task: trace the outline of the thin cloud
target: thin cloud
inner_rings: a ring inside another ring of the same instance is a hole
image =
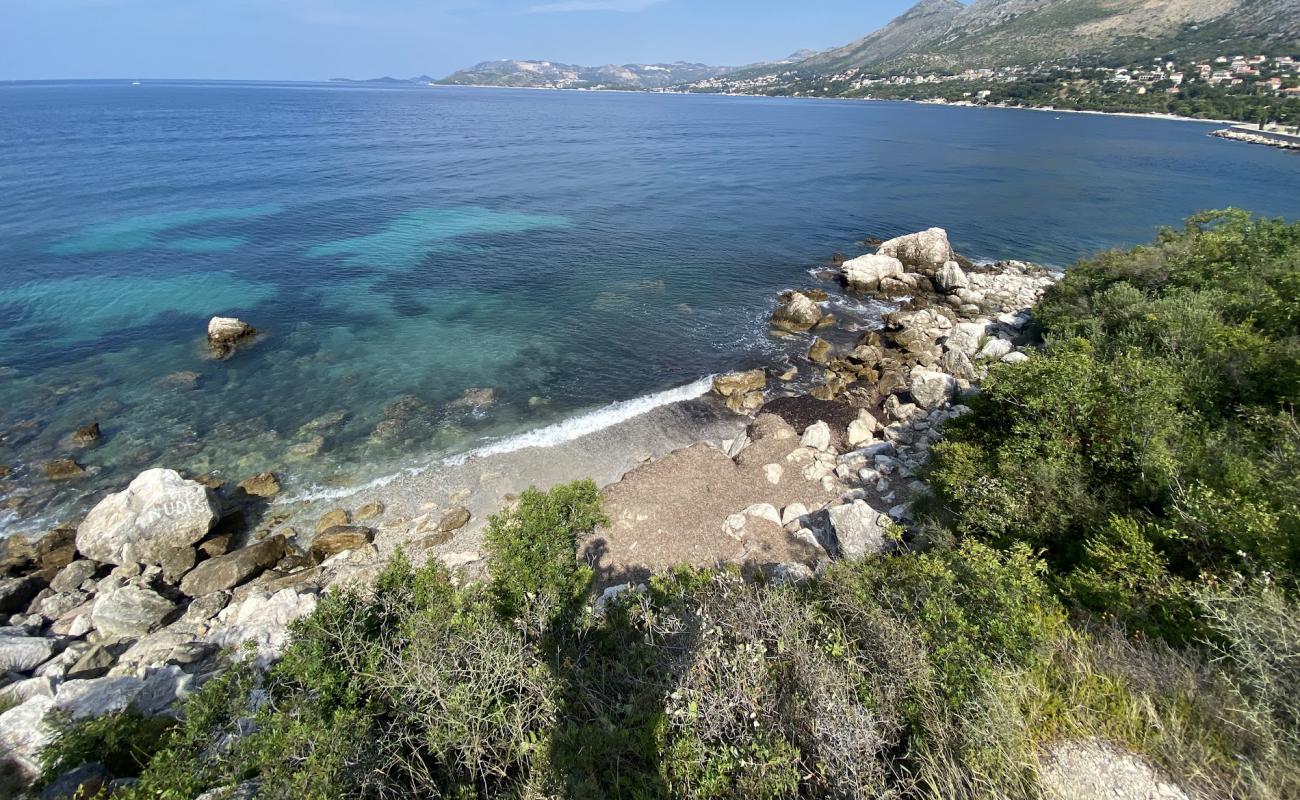
[[[637,12],[661,4],[666,0],[562,0],[558,2],[551,2],[533,6],[527,9],[527,13],[564,13],[602,11],[625,12]]]

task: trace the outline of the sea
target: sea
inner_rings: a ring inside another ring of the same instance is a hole
[[[866,241],[940,225],[971,259],[1022,259],[1063,267],[1103,249],[1136,245],[1199,210],[1235,206],[1272,216],[1300,219],[1300,154],[1211,138],[1213,123],[883,102],[350,84],[123,81],[0,84],[0,475],[0,534],[48,530],[151,466],[236,481],[267,469],[280,475],[289,497],[309,497],[377,480],[418,465],[560,443],[705,391],[711,374],[768,363],[796,345],[770,336],[768,318],[778,291],[808,285],[835,254],[861,255]],[[239,317],[260,329],[261,337],[225,361],[213,360],[203,343],[207,320],[215,315]],[[43,465],[71,457],[87,471],[71,480],[49,480]],[[95,447],[79,447],[69,435],[94,421],[103,433]]]

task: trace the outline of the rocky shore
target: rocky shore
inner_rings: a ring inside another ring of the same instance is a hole
[[[34,541],[14,536],[0,543],[0,669],[0,751],[13,775],[33,778],[51,712],[81,719],[131,708],[146,714],[173,714],[179,701],[219,670],[228,653],[269,663],[284,645],[291,621],[314,610],[321,593],[372,580],[399,546],[418,558],[437,557],[468,581],[486,578],[477,543],[486,517],[523,488],[591,476],[605,484],[605,510],[612,522],[581,545],[607,595],[634,588],[650,572],[678,564],[730,565],[785,581],[811,575],[832,559],[863,557],[905,545],[912,502],[927,489],[918,478],[944,421],[960,415],[992,363],[1025,361],[1036,346],[1031,310],[1058,275],[1023,262],[974,265],[954,253],[943,230],[937,228],[881,243],[873,254],[837,262],[838,285],[785,292],[772,315],[773,332],[803,353],[792,362],[715,378],[715,401],[695,400],[652,410],[653,438],[629,423],[588,434],[563,447],[478,459],[444,482],[422,472],[339,499],[292,505],[276,499],[281,487],[272,473],[225,485],[153,468],[98,503],[83,519]],[[844,293],[890,304],[883,329],[857,333],[827,311],[833,296]],[[217,330],[213,347],[227,347],[254,332]]]
[[[1220,138],[1267,146],[1287,150],[1300,150],[1300,135],[1286,133],[1278,131],[1262,131],[1244,126],[1236,126],[1229,128],[1213,131],[1210,135]]]

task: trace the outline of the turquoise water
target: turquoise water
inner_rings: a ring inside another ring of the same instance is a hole
[[[811,281],[807,273],[836,251],[857,254],[860,239],[943,225],[963,252],[975,258],[1025,258],[1061,265],[1101,248],[1134,243],[1202,208],[1236,205],[1275,215],[1300,216],[1300,157],[1210,138],[1212,126],[1134,119],[852,102],[453,89],[251,84],[96,84],[0,85],[0,463],[14,470],[0,485],[0,524],[7,530],[40,529],[152,465],[238,478],[276,468],[296,493],[345,485],[567,419],[579,412],[685,385],[713,372],[763,363],[793,345],[769,339],[765,322],[775,292]],[[224,363],[208,359],[202,340],[207,319],[216,314],[239,316],[265,332],[254,345]],[[83,480],[51,484],[40,475],[40,463],[70,453],[91,471]],[[66,435],[91,420],[100,422],[106,441],[91,450],[71,451]],[[461,402],[466,390],[495,390],[491,402]]]

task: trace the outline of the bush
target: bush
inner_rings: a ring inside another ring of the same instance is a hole
[[[120,712],[76,722],[65,714],[53,713],[45,720],[51,731],[49,743],[39,753],[42,774],[47,781],[88,762],[99,762],[113,778],[137,777],[166,739],[174,724],[174,720],[158,717],[148,717],[132,712]]]
[[[504,617],[516,615],[528,604],[570,613],[574,604],[581,601],[591,581],[591,569],[576,562],[577,540],[607,521],[601,512],[599,489],[589,480],[558,487],[546,493],[532,488],[522,494],[513,512],[491,516],[483,545],[490,560],[492,579],[491,590]]]

